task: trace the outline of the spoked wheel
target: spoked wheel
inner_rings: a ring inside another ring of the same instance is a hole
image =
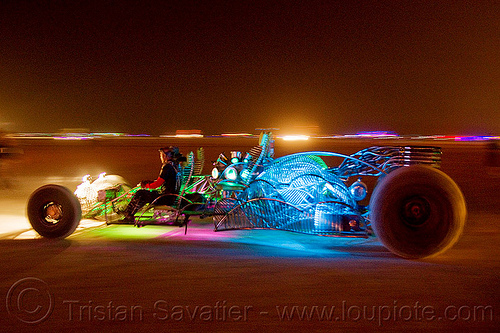
[[[39,188],[33,192],[29,199],[27,208],[28,218],[34,230],[42,236],[48,238],[63,238],[69,236],[77,227],[81,218],[81,207],[78,200],[69,189],[58,185],[46,185]]]
[[[372,226],[376,235],[387,248],[399,256],[406,258],[422,258],[436,255],[445,251],[454,245],[461,235],[466,219],[466,207],[464,198],[459,188],[453,180],[441,171],[436,169],[419,165],[400,168],[387,175],[376,187],[370,201],[370,217]]]

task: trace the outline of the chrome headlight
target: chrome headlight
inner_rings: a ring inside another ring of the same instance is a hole
[[[363,200],[366,197],[367,193],[367,186],[360,180],[362,179],[358,179],[357,181],[352,184],[349,188],[351,194],[354,200],[359,201]]]

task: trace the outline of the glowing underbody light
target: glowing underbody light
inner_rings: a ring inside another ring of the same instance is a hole
[[[282,139],[286,141],[305,141],[309,139],[309,136],[305,135],[287,135],[282,137]]]

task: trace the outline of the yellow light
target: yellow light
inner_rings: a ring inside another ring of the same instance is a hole
[[[248,133],[224,133],[222,134],[221,135],[221,136],[228,137],[238,137],[242,136],[243,137],[248,136],[252,136],[252,134]]]
[[[283,140],[288,141],[304,141],[309,139],[309,136],[305,135],[286,135],[282,137]]]

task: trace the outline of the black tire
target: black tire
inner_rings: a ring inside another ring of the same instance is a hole
[[[79,224],[81,217],[81,207],[79,202],[75,195],[68,189],[62,186],[56,185],[46,185],[39,188],[32,193],[28,201],[27,210],[28,218],[34,230],[42,236],[48,238],[64,238],[72,234]]]
[[[409,167],[402,167],[385,176],[376,187],[370,201],[370,217],[373,230],[382,243],[392,252],[404,258],[415,259],[438,255],[453,246],[459,238],[463,230],[467,213],[465,201],[460,189],[452,179],[440,170],[420,165],[414,165]]]

